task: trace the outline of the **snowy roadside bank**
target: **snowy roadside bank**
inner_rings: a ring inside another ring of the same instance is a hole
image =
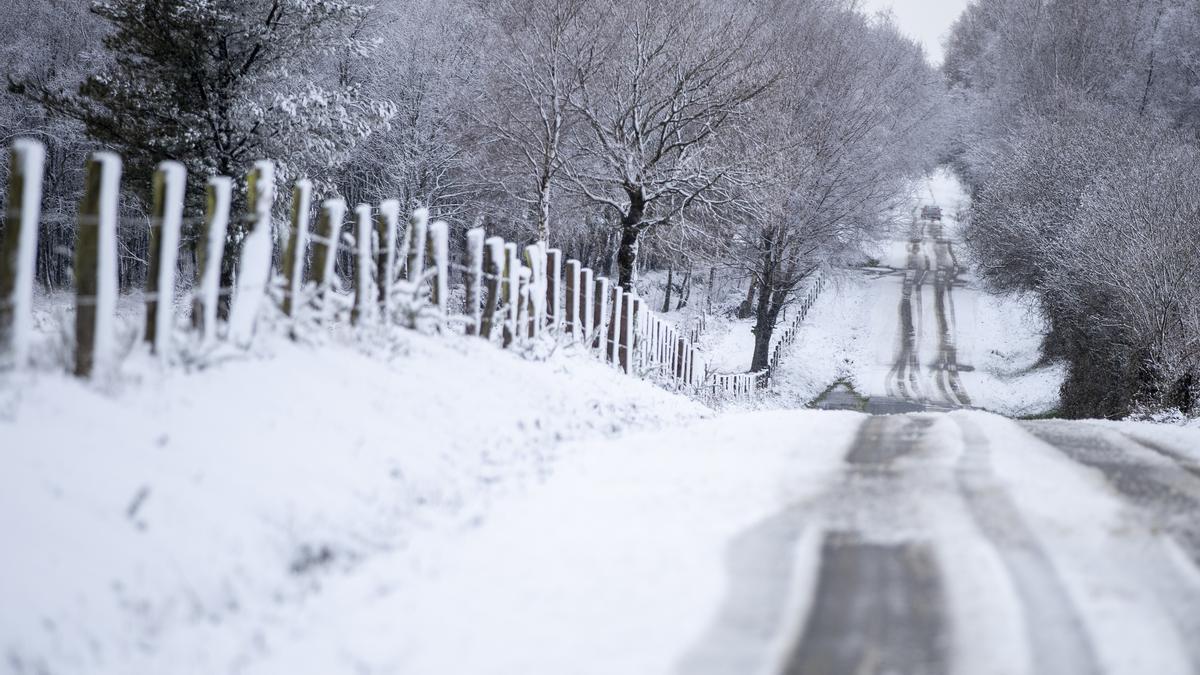
[[[319,590],[330,575],[350,574],[384,552],[403,552],[421,531],[461,528],[485,520],[494,502],[533,486],[553,472],[567,442],[694,420],[710,413],[701,406],[583,358],[560,353],[543,363],[529,362],[472,340],[409,335],[387,354],[366,354],[356,347],[332,344],[310,349],[279,340],[266,345],[269,356],[240,360],[190,374],[134,362],[126,365],[141,380],[101,395],[67,375],[39,372],[4,387],[6,418],[0,419],[0,534],[6,549],[0,583],[0,654],[15,672],[227,672],[255,660],[257,636]],[[407,556],[410,566],[420,568],[420,552]]]

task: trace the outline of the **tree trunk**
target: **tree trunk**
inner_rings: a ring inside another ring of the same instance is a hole
[[[673,266],[669,266],[668,269],[663,307],[662,312],[666,313],[670,311],[673,277]]]
[[[630,201],[629,209],[623,217],[621,222],[620,237],[617,253],[618,283],[621,288],[628,292],[633,292],[635,283],[638,258],[639,242],[645,206],[644,198],[640,190],[630,190],[628,194]]]
[[[760,295],[756,310],[756,318],[754,330],[755,344],[751,367],[752,372],[762,370],[769,365],[771,357],[771,339],[780,313],[784,306],[787,292],[778,290],[769,292],[764,288]]]

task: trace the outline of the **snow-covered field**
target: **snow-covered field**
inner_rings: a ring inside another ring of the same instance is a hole
[[[541,484],[563,455],[583,451],[565,442],[697,419],[710,411],[580,356],[559,352],[544,362],[528,361],[472,340],[425,337],[409,333],[384,348],[331,344],[305,348],[280,339],[261,346],[256,355],[195,372],[164,371],[136,356],[124,365],[125,379],[110,391],[97,391],[66,375],[42,371],[0,384],[5,413],[0,422],[0,541],[5,541],[0,588],[0,671],[67,673],[229,673],[267,658],[306,626],[291,623],[323,588],[344,579],[372,579],[368,592],[386,595],[389,587],[413,588],[441,568],[429,543],[416,543],[432,531],[451,539],[478,526],[495,501]],[[388,574],[362,576],[368,568]]]

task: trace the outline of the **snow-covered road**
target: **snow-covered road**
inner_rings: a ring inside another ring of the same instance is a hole
[[[507,508],[468,539],[436,583],[402,602],[367,603],[351,619],[396,629],[385,639],[405,655],[393,663],[400,672],[526,673],[1200,673],[1200,554],[1195,547],[1200,480],[1196,472],[1200,434],[1140,441],[1123,430],[1082,423],[1022,424],[985,413],[965,412],[869,417],[845,413],[755,413],[591,447],[544,489]],[[1120,458],[1081,456],[1079,447],[1113,448],[1122,446]]]

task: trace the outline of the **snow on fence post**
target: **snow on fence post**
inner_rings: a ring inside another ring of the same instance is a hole
[[[594,290],[593,271],[589,268],[583,268],[580,274],[581,291],[580,308],[582,321],[581,336],[584,341],[585,345],[590,345],[590,341],[594,331],[594,315],[591,309],[594,303]]]
[[[546,253],[546,271],[547,277],[546,300],[547,305],[546,320],[548,326],[555,330],[559,327],[561,300],[562,254],[560,249],[549,249]]]
[[[44,145],[29,139],[17,139],[10,150],[10,169],[6,224],[0,244],[0,369],[24,367],[29,357],[32,326],[32,302],[45,156]]]
[[[500,305],[500,296],[502,275],[504,267],[504,240],[499,237],[490,237],[484,242],[486,255],[483,273],[486,277],[487,297],[481,320],[480,335],[486,339],[490,339],[495,325],[496,313]]]
[[[224,176],[213,176],[208,179],[206,186],[206,207],[204,219],[204,232],[197,242],[197,268],[200,273],[199,284],[195,291],[192,312],[192,326],[198,332],[200,346],[207,346],[216,339],[217,310],[220,291],[220,274],[231,205],[232,180]]]
[[[444,326],[444,320],[448,316],[449,282],[448,269],[449,265],[448,248],[448,240],[449,226],[445,221],[439,220],[431,224],[428,229],[428,254],[434,266],[435,278],[432,285],[431,296],[432,302],[437,308],[439,316],[439,327]]]
[[[465,294],[464,313],[469,319],[466,329],[466,335],[480,335],[481,331],[483,256],[485,237],[485,230],[481,227],[477,227],[468,231],[466,237],[466,257],[467,263],[464,275]]]
[[[75,374],[80,377],[105,376],[111,367],[115,339],[114,328],[118,278],[117,261],[117,226],[119,191],[122,163],[120,157],[107,151],[93,154],[86,167],[85,188],[76,236],[74,264],[74,277],[76,285],[76,331]]]
[[[357,204],[356,210],[355,252],[354,291],[354,303],[351,314],[351,324],[357,326],[368,319],[373,294],[371,289],[372,269],[372,238],[373,226],[372,209],[369,204]]]
[[[290,223],[291,229],[282,265],[286,286],[282,304],[282,309],[285,316],[292,320],[291,338],[296,339],[295,324],[298,317],[300,305],[298,301],[303,288],[303,275],[308,237],[312,183],[306,179],[299,179],[293,186]]]
[[[532,322],[533,317],[529,313],[531,289],[532,271],[527,267],[520,265],[518,270],[517,281],[516,311],[514,325],[514,334],[518,339],[527,335],[528,328],[527,323]]]
[[[506,317],[504,326],[503,345],[506,349],[512,344],[517,334],[520,293],[519,276],[520,267],[515,243],[506,242],[504,246],[505,258],[504,285],[505,289]]]
[[[622,309],[623,309],[620,328],[620,367],[627,374],[632,373],[633,364],[632,351],[634,344],[633,335],[637,297],[632,293],[626,293]]]
[[[607,315],[606,311],[608,300],[608,279],[603,277],[597,277],[594,282],[593,297],[594,305],[587,310],[592,313],[593,333],[590,346],[599,349],[603,355],[607,323]]]
[[[575,340],[579,340],[579,304],[580,264],[578,260],[571,259],[566,262],[566,288],[565,329]]]
[[[271,216],[274,199],[274,165],[270,160],[256,161],[247,179],[247,212],[254,225],[243,241],[234,297],[230,317],[229,334],[231,342],[240,347],[248,347],[253,338],[262,301],[266,294],[271,271],[272,242]]]
[[[537,338],[540,334],[544,319],[545,275],[542,268],[545,258],[542,248],[539,244],[533,244],[526,247],[525,252],[526,263],[531,273],[528,301],[528,338]]]
[[[315,275],[316,289],[314,300],[321,309],[322,320],[328,318],[330,305],[329,294],[333,286],[336,258],[342,225],[345,216],[346,204],[342,198],[333,198],[324,201],[321,207],[314,246],[311,274]]]
[[[153,193],[149,240],[149,257],[146,284],[146,320],[144,330],[144,341],[149,344],[153,353],[165,360],[169,354],[174,313],[174,295],[176,271],[184,202],[186,171],[183,165],[177,162],[165,161],[159,164],[153,178]]]
[[[393,312],[393,289],[396,277],[397,236],[399,225],[400,204],[398,200],[385,200],[379,204],[375,225],[380,247],[377,253],[376,270],[379,310],[385,323],[391,320]]]
[[[623,290],[618,284],[613,284],[610,289],[610,301],[611,309],[607,339],[607,352],[609,362],[616,366],[619,362],[619,351],[618,346],[621,333]]]
[[[419,208],[414,210],[410,218],[407,245],[408,258],[407,263],[406,279],[415,284],[419,284],[424,273],[425,255],[429,212],[427,208]]]

